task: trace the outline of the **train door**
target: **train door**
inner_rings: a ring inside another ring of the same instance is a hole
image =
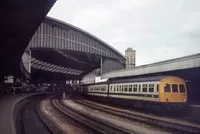
[[[141,108],[143,107],[143,103],[142,99],[143,101],[142,92],[142,85],[143,84],[139,83],[137,85],[138,88],[136,92],[136,99],[134,103],[134,107]]]
[[[167,83],[165,83],[161,82],[159,86],[160,88],[160,92],[159,90],[160,94],[160,101],[163,102],[169,102],[169,98],[167,97],[171,96],[171,84]]]
[[[159,84],[155,83],[152,85],[150,85],[149,89],[151,92],[151,86],[153,90],[153,96],[152,94],[153,100],[154,101],[156,102],[159,101]]]

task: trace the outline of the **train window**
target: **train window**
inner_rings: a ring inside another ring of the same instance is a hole
[[[113,90],[111,85],[110,88],[111,92]]]
[[[164,87],[164,92],[171,92],[170,85],[171,84],[165,84]]]
[[[129,92],[132,92],[132,85],[129,85]]]
[[[122,87],[121,91],[123,92],[124,88],[124,85],[122,85]]]
[[[143,84],[142,92],[143,90],[143,92],[147,92],[147,84]]]
[[[119,89],[119,85],[117,85],[117,92]]]
[[[176,84],[172,84],[172,91],[174,92],[178,92],[178,86]]]
[[[119,91],[121,91],[121,84],[119,87]]]
[[[114,87],[114,92],[115,90],[115,85]]]
[[[128,88],[128,85],[125,85],[124,92],[126,92]]]
[[[154,84],[149,84],[149,92],[154,92]]]
[[[133,85],[133,92],[137,92],[137,85]]]
[[[182,84],[179,85],[180,93],[185,93],[185,86]]]

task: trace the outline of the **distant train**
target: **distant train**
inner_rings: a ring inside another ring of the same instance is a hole
[[[103,102],[106,98],[109,102],[114,101],[119,104],[130,104],[136,107],[150,108],[154,109],[158,108],[160,109],[161,107],[167,109],[178,109],[182,108],[186,105],[187,101],[187,92],[186,85],[184,79],[174,76],[154,76],[152,77],[134,78],[115,80],[111,80],[107,82],[86,85],[76,86],[76,90],[77,90],[90,97],[90,96],[96,99],[100,98]]]

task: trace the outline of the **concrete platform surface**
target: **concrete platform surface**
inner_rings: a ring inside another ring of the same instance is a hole
[[[21,94],[17,95],[6,95],[1,97],[0,100],[0,134],[16,134],[14,121],[13,114],[14,107],[16,103],[22,99],[27,97],[31,95],[31,94]]]
[[[194,105],[189,105],[189,107],[200,108],[200,104],[192,104]]]

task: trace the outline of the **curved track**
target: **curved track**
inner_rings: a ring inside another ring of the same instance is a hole
[[[142,123],[149,125],[154,128],[158,128],[167,132],[180,133],[200,133],[200,125],[194,123],[178,120],[173,122],[170,119],[152,115],[125,110],[114,107],[112,107],[89,101],[80,99],[75,99],[70,101],[78,104],[100,112],[106,113],[120,118],[124,118],[125,120],[134,121]],[[127,129],[123,127],[120,127],[105,120],[101,120],[83,112],[79,111],[78,109],[74,108],[69,105],[64,104],[64,101],[57,99],[59,98],[52,97],[44,100],[50,103],[45,103],[49,107],[53,108],[52,115],[59,116],[65,121],[70,119],[69,124],[86,131],[83,133],[88,133],[88,132],[97,134],[106,133],[113,133],[128,134],[137,132]],[[56,133],[57,134],[65,133],[65,132],[57,129],[61,129],[56,124],[56,122],[51,122],[51,121],[43,112],[39,106],[42,99],[37,97],[28,101],[23,107],[20,112],[21,122],[18,122],[19,124],[21,123],[21,127],[18,128],[17,134],[52,134]],[[74,129],[73,131],[71,127],[72,132],[74,133]],[[72,123],[72,119],[75,123]],[[68,125],[65,122],[64,125]]]
[[[59,100],[53,99],[52,100],[52,105],[58,110],[65,115],[71,118],[72,118],[78,122],[92,129],[96,133],[111,133],[116,134],[114,133],[127,134],[131,134],[134,132],[130,132],[126,130],[120,128],[116,126],[114,126],[106,122],[103,122],[95,119],[89,116],[84,115],[79,111],[77,111],[71,108],[72,107],[67,107],[67,106],[62,104]]]
[[[107,106],[105,105],[94,103],[90,101],[80,100],[79,101],[78,99],[74,101],[80,104],[84,105],[91,108],[111,114],[115,115],[132,120],[152,125],[160,128],[161,127],[165,129],[169,130],[173,132],[191,133],[200,133],[200,125],[198,124],[193,123],[179,120],[173,120],[175,121],[170,120],[167,118],[162,118],[158,116],[155,116],[143,113],[133,112],[127,111],[120,109],[112,107]]]
[[[44,96],[43,97],[39,96],[36,96],[32,98],[28,100],[29,101],[25,104],[23,106],[19,112],[17,118],[16,126],[17,134],[54,134],[55,132],[50,128],[48,123],[43,121],[45,120],[44,119],[39,107],[39,105],[42,100]]]

